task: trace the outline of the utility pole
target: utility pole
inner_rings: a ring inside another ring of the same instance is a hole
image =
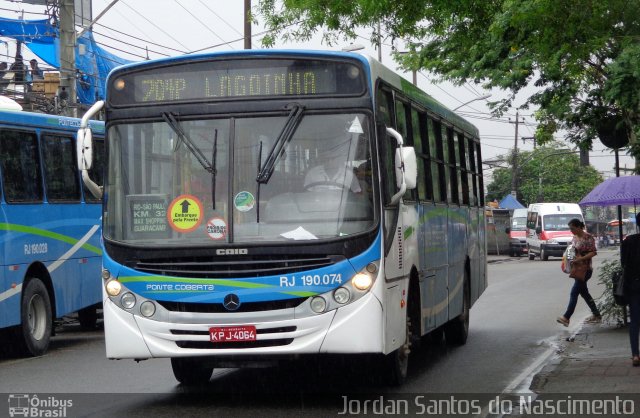
[[[252,49],[251,42],[251,0],[244,0],[244,49]]]
[[[77,117],[76,98],[76,85],[75,48],[76,44],[75,25],[75,17],[74,0],[60,0],[60,72],[61,72],[59,97],[65,96],[62,92],[66,93],[67,107],[65,114],[69,116]]]
[[[515,123],[515,137],[513,154],[512,173],[511,195],[515,198],[517,198],[517,190],[518,168],[518,129],[520,121],[519,118],[519,112],[520,111],[516,110],[515,122],[509,121],[509,123]],[[522,118],[522,122],[524,122],[524,118]]]

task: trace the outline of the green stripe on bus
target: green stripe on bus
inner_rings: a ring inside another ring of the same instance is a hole
[[[258,283],[254,283],[243,281],[216,279],[179,278],[175,277],[151,276],[124,276],[117,279],[123,283],[144,282],[148,281],[165,282],[176,282],[192,284],[210,284],[233,287],[247,288],[251,289],[266,288],[279,288],[279,286]],[[317,292],[305,291],[281,291],[277,293],[287,294],[302,297],[308,297],[317,295]],[[164,291],[150,291],[150,293],[160,293]]]
[[[296,296],[305,297],[310,297],[316,295],[320,293],[305,291],[286,291],[282,292],[279,293],[281,293],[288,294]]]
[[[71,237],[46,230],[43,229],[16,224],[0,223],[0,230],[16,232],[20,232],[28,234],[41,236],[74,245],[80,241],[72,237]],[[82,245],[83,249],[90,251],[98,255],[102,255],[102,251],[98,248],[92,245],[86,243]]]
[[[265,288],[276,287],[273,285],[242,281],[219,279],[209,279],[187,278],[156,276],[124,276],[117,279],[122,283],[145,282],[149,281],[162,282],[176,282],[192,284],[212,284],[224,286],[247,288]]]

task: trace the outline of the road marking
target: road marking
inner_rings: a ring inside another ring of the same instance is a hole
[[[500,398],[507,398],[514,395],[521,395],[526,394],[528,399],[532,401],[536,399],[538,394],[531,391],[529,388],[534,376],[541,371],[548,361],[559,349],[559,345],[555,342],[560,334],[556,335],[546,340],[543,340],[543,344],[548,344],[549,348],[542,353],[525,369],[506,386],[500,395]],[[573,341],[582,328],[582,321],[578,326],[569,328],[570,334],[567,340]],[[476,418],[485,418],[491,415],[489,409],[489,405],[486,405],[481,412]],[[519,414],[519,411],[508,411],[510,417],[514,413]],[[514,402],[517,408],[520,404]],[[504,416],[501,413],[500,418]]]

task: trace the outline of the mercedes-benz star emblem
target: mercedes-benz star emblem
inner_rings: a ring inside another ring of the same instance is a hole
[[[227,295],[226,295],[223,302],[223,306],[229,311],[234,311],[238,309],[240,305],[240,301],[238,296],[235,294],[229,294]]]

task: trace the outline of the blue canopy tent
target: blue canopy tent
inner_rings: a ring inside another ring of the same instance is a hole
[[[525,208],[525,206],[520,203],[516,198],[509,194],[504,197],[499,203],[499,207],[501,208],[510,209],[518,209]]]
[[[117,66],[131,62],[110,53],[97,45],[91,32],[87,30],[77,41],[78,45],[75,52],[77,75],[77,82],[76,86],[78,101],[83,104],[91,104],[105,97],[105,83],[108,73]],[[39,20],[21,20],[0,18],[0,36],[14,39],[22,42],[39,58],[56,69],[60,69],[60,46],[59,29],[47,19]]]

